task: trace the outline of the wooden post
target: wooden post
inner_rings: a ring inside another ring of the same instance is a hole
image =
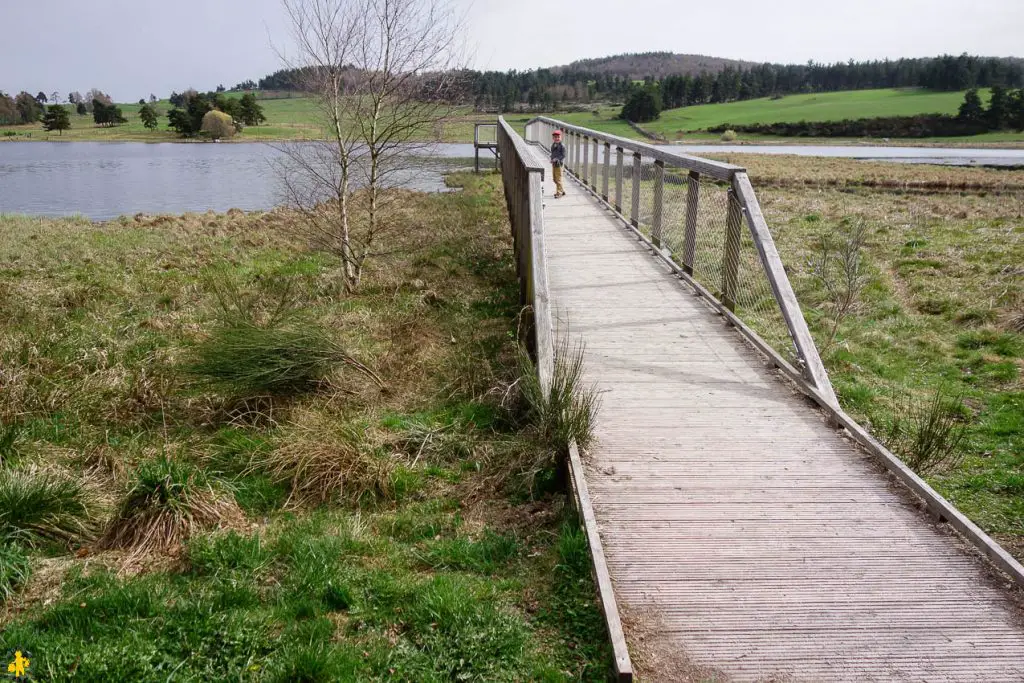
[[[581,138],[579,133],[574,132],[574,146],[575,150],[574,157],[574,168],[576,176],[580,177],[581,174],[580,169],[580,162],[581,158],[580,151]]]
[[[614,208],[620,215],[622,212],[623,177],[624,152],[623,147],[616,147],[616,184]]]
[[[590,182],[591,187],[594,192],[598,192],[597,180],[599,164],[599,157],[600,143],[598,139],[594,137],[593,142],[593,167]]]
[[[652,228],[651,237],[653,245],[660,249],[663,245],[663,234],[662,229],[664,194],[664,162],[661,160],[656,160],[655,165],[654,188],[652,214]]]
[[[585,135],[583,137],[583,176],[581,179],[583,180],[583,184],[587,185],[587,179],[590,172],[590,138]]]
[[[688,275],[692,275],[695,256],[700,187],[700,174],[695,171],[690,171],[688,178],[687,211],[685,229],[683,256],[683,270]]]
[[[604,169],[602,181],[602,198],[607,202],[609,198],[609,180],[610,172],[611,150],[611,142],[605,142],[604,147]]]
[[[742,210],[734,189],[730,187],[728,194],[727,227],[723,265],[723,303],[731,311],[735,312],[738,285],[740,244],[741,236]]]
[[[639,152],[635,152],[633,156],[633,174],[631,212],[630,221],[634,228],[639,228],[640,197],[640,187],[642,167],[642,157]]]

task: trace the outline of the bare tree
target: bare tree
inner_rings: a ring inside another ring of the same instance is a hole
[[[283,154],[279,172],[288,199],[303,219],[298,229],[317,246],[331,251],[341,257],[347,288],[357,288],[367,259],[389,250],[381,217],[388,189],[401,183],[403,160],[440,135],[440,123],[451,114],[459,93],[461,23],[446,0],[282,0],[292,24],[297,59],[281,58],[296,73],[301,87],[316,96],[327,139],[314,143],[280,145]]]
[[[869,279],[863,263],[863,251],[868,238],[868,230],[863,218],[855,217],[846,222],[835,232],[822,234],[810,263],[810,272],[825,290],[832,305],[833,324],[825,346],[829,347],[835,340],[841,322],[857,307],[861,294]]]

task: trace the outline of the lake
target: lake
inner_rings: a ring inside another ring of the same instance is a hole
[[[95,220],[105,220],[124,214],[149,214],[261,209],[269,208],[281,202],[281,189],[271,162],[282,154],[267,144],[239,143],[216,144],[76,142],[72,143],[4,142],[0,144],[0,213],[58,216],[80,214]],[[455,162],[473,156],[473,144],[439,144],[427,150],[414,150],[421,158],[410,160],[410,166],[399,178],[404,187],[425,191],[445,191],[442,174],[456,166],[467,166],[472,162]]]
[[[27,142],[1,142],[0,147],[0,212],[52,216],[82,214],[95,220],[106,220],[123,214],[192,212],[267,209],[281,202],[282,196],[272,163],[281,153],[269,145],[256,143],[201,144],[76,142],[72,143]],[[1007,166],[1024,165],[1024,150],[889,147],[865,146],[735,145],[670,145],[666,149],[697,154],[788,154],[921,163]],[[444,191],[443,173],[457,166],[466,166],[473,155],[472,144],[438,144],[428,150],[418,149],[401,176],[403,186],[424,191]]]

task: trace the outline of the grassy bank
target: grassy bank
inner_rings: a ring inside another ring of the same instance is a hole
[[[444,195],[400,194],[384,223],[396,227],[390,253],[373,261],[358,294],[345,295],[335,257],[307,249],[287,212],[123,219],[107,223],[0,217],[0,387],[0,591],[0,652],[30,652],[31,672],[41,680],[550,680],[603,679],[608,661],[583,538],[551,489],[553,472],[537,457],[550,449],[523,394],[516,339],[518,293],[499,184],[495,177],[459,176],[464,192]]]
[[[748,167],[797,293],[844,407],[910,460],[918,449],[890,437],[894,423],[912,418],[941,390],[956,406],[952,418],[966,430],[966,439],[949,462],[919,469],[935,487],[1020,559],[1024,559],[1024,252],[1024,172],[1003,172],[980,169],[914,168],[850,161],[732,155],[728,160]],[[867,281],[850,314],[840,324],[834,341],[830,341],[836,306],[811,269],[822,236],[837,236],[857,224],[865,225],[864,269]]]

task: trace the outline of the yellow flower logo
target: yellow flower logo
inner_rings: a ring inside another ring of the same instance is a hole
[[[21,651],[16,651],[14,659],[10,664],[9,662],[7,669],[8,673],[13,674],[16,679],[27,675],[27,671],[30,666],[30,660],[24,657]]]

